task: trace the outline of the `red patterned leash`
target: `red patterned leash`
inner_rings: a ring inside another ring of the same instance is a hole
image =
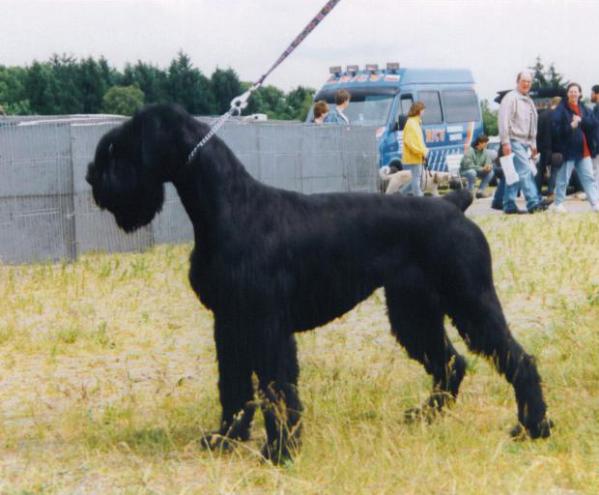
[[[292,42],[265,74],[245,92],[241,95],[234,98],[231,102],[230,109],[224,114],[212,125],[210,130],[191,152],[188,157],[188,163],[192,161],[201,148],[208,142],[232,115],[240,115],[243,109],[247,107],[249,98],[253,92],[260,88],[264,81],[301,43],[332,10],[341,0],[329,0],[325,5],[303,30]]]

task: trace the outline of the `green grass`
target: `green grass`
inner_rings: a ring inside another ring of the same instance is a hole
[[[217,373],[212,336],[212,315],[199,304],[187,281],[189,245],[159,247],[145,254],[87,255],[76,263],[0,267],[0,493],[13,495],[89,493],[148,494],[561,494],[599,494],[599,222],[595,214],[477,218],[492,247],[497,289],[513,333],[537,357],[551,416],[556,424],[554,435],[546,441],[512,442],[508,435],[516,410],[512,389],[485,360],[470,354],[451,327],[450,336],[469,361],[468,372],[457,404],[433,425],[402,423],[403,411],[427,398],[431,382],[420,365],[409,360],[390,335],[381,291],[323,329],[298,336],[301,367],[300,388],[305,408],[304,448],[294,464],[277,468],[260,461],[259,452],[264,435],[260,416],[255,422],[252,440],[228,455],[200,450],[197,438],[218,423]]]

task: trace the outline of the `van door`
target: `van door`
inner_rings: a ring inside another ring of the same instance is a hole
[[[401,150],[403,142],[403,130],[409,109],[413,102],[413,97],[411,93],[400,94],[395,101],[393,112],[387,125],[388,131],[384,133],[382,141],[379,146],[379,167],[386,165],[393,166],[401,170]]]
[[[443,170],[445,163],[445,155],[442,151],[447,144],[447,130],[444,115],[444,111],[441,102],[441,95],[439,90],[420,90],[417,94],[417,99],[425,104],[425,109],[422,115],[422,124],[425,144],[430,151],[428,157],[428,167],[432,170]]]

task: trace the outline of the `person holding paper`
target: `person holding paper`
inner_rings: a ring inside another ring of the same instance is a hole
[[[567,85],[567,98],[562,101],[555,111],[553,117],[553,126],[558,143],[558,147],[564,158],[564,162],[559,170],[556,178],[555,201],[552,210],[559,212],[565,212],[564,202],[568,183],[573,170],[576,169],[580,181],[593,210],[599,213],[599,194],[593,173],[593,168],[591,156],[591,150],[595,145],[595,132],[599,124],[589,109],[581,102],[582,90],[579,84],[574,82]]]
[[[517,189],[521,189],[524,195],[528,212],[532,213],[545,210],[548,206],[541,198],[538,192],[531,169],[530,159],[535,159],[537,152],[536,144],[537,124],[537,112],[533,101],[529,95],[532,83],[532,74],[525,70],[517,75],[517,88],[506,94],[501,101],[498,117],[498,123],[500,139],[502,146],[502,162],[506,183],[503,201],[503,211],[508,214],[521,213],[516,204]]]

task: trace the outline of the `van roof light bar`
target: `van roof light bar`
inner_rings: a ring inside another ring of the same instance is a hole
[[[347,73],[354,75],[359,71],[359,66],[357,65],[347,65],[346,69]]]
[[[366,64],[365,69],[367,71],[373,73],[377,71],[378,71],[378,64]]]
[[[400,65],[400,64],[395,62],[393,63],[388,63],[386,64],[386,68],[388,72],[395,72],[399,71]]]
[[[331,66],[329,69],[330,74],[332,74],[338,76],[340,75],[342,70],[341,66]]]

